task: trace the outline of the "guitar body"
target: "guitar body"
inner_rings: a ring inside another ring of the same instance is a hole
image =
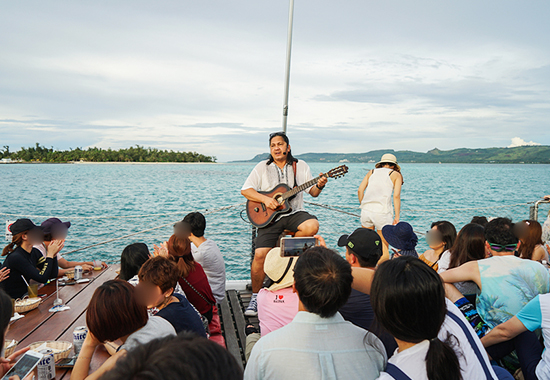
[[[291,212],[291,208],[289,204],[288,200],[282,201],[279,207],[275,210],[270,209],[263,203],[247,200],[247,215],[250,221],[255,227],[260,228],[268,226],[279,215]],[[270,191],[263,192],[259,191],[260,194],[276,199],[283,194],[291,190],[286,184],[280,184]]]

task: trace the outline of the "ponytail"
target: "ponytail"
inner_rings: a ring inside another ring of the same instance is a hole
[[[460,364],[457,354],[452,348],[456,343],[456,339],[453,335],[449,334],[446,340],[442,341],[438,338],[431,339],[428,351],[426,357],[426,364],[427,376],[429,380],[462,380]]]
[[[4,248],[2,252],[1,256],[6,256],[13,252],[14,251],[16,247],[21,245],[23,241],[23,234],[27,232],[26,230],[25,232],[19,233],[15,235],[13,235],[12,240],[12,242],[5,247]]]

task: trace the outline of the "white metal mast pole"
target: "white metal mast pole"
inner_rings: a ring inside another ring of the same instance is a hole
[[[288,102],[289,94],[290,70],[291,58],[292,42],[293,22],[294,4],[294,0],[290,0],[289,9],[289,21],[288,25],[287,48],[286,58],[285,79],[286,77],[284,92],[283,117],[282,126],[285,134],[287,130]]]

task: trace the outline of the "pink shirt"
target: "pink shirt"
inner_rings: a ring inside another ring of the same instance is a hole
[[[297,294],[293,292],[292,286],[272,292],[263,287],[258,293],[257,299],[258,305],[258,317],[260,321],[260,327],[261,335],[263,336],[284,326],[291,322],[298,312],[298,308],[299,302]]]

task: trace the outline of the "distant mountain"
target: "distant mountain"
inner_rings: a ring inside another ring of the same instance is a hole
[[[378,162],[384,153],[394,153],[400,163],[501,163],[550,164],[550,146],[541,146],[523,146],[511,148],[499,148],[471,149],[463,148],[446,151],[440,150],[436,148],[425,153],[410,151],[395,151],[391,149],[370,151],[365,153],[308,153],[296,155],[297,158],[302,159],[308,162],[350,162],[357,163]],[[269,158],[269,153],[263,153],[256,156],[250,160],[236,162],[257,162]]]

